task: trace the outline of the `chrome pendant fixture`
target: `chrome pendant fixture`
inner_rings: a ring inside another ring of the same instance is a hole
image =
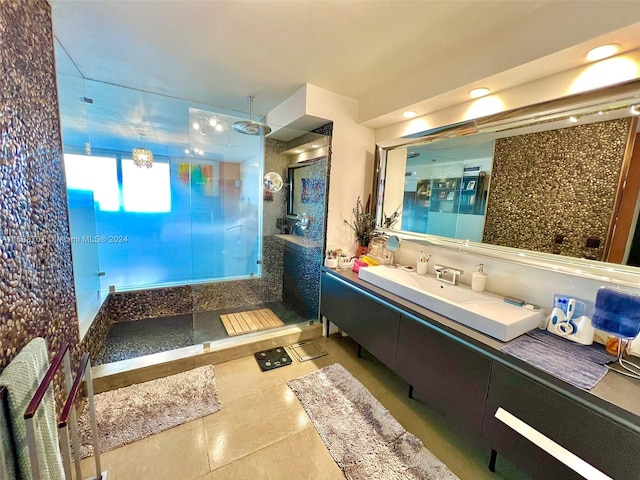
[[[134,165],[140,168],[144,167],[148,168],[152,168],[153,158],[153,154],[150,149],[144,148],[144,141],[145,135],[140,133],[140,148],[133,148],[132,154]]]

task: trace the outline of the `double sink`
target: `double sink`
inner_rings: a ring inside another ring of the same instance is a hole
[[[513,339],[537,327],[541,319],[541,312],[505,303],[503,297],[486,292],[475,292],[465,285],[450,285],[441,282],[432,277],[385,266],[377,266],[359,269],[360,279],[397,295],[419,305],[492,337],[505,342]]]

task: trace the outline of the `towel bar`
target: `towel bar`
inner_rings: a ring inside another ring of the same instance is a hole
[[[69,394],[64,406],[58,423],[59,433],[61,440],[62,452],[65,465],[70,464],[71,460],[71,450],[69,441],[68,426],[70,426],[73,444],[75,447],[73,452],[77,479],[82,479],[82,474],[80,464],[80,445],[77,433],[77,422],[75,409],[74,407],[81,383],[85,378],[87,387],[87,396],[92,432],[92,443],[93,447],[96,473],[95,477],[91,477],[91,480],[107,480],[107,472],[101,472],[99,444],[97,423],[95,413],[94,394],[91,373],[91,365],[88,353],[85,353],[82,357],[76,372],[75,380],[69,391]],[[66,474],[70,480],[72,478],[70,472]]]
[[[36,412],[48,390],[61,364],[64,363],[64,369],[65,381],[67,390],[71,387],[71,366],[68,351],[70,346],[65,343],[60,348],[56,354],[36,391],[24,414],[24,419],[28,446],[30,454],[30,461],[33,480],[39,480],[42,478],[38,458],[36,442],[35,417]],[[65,466],[65,475],[69,478],[66,474],[67,469]]]

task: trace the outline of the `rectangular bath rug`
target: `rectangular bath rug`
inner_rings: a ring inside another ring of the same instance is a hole
[[[300,401],[330,453],[347,478],[353,480],[381,480],[404,479],[454,480],[458,478],[422,444],[418,438],[406,431],[372,394],[340,364],[333,364],[309,374],[289,381],[288,385]]]
[[[524,335],[508,343],[501,351],[508,353],[557,377],[571,384],[583,389],[588,390],[594,387],[605,376],[608,371],[606,367],[589,359],[548,343]]]
[[[229,336],[234,336],[257,331],[283,326],[284,324],[271,309],[265,308],[260,309],[220,315],[220,318]]]
[[[99,436],[100,451],[104,452],[133,442],[176,426],[216,412],[220,409],[217,393],[214,366],[207,365],[192,370],[98,394],[94,397]],[[81,445],[80,452],[82,458],[92,455],[91,434],[88,409],[86,405],[78,420],[78,433]]]

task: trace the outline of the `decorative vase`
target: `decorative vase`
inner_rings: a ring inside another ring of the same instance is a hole
[[[359,244],[355,252],[355,256],[359,258],[369,252],[369,247],[364,245],[361,245]]]

